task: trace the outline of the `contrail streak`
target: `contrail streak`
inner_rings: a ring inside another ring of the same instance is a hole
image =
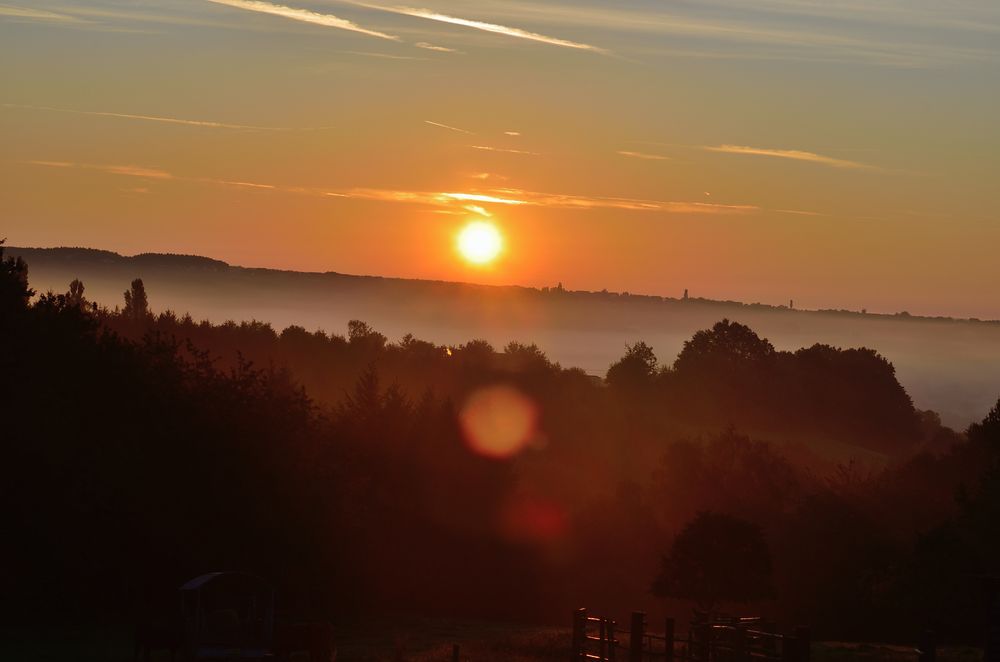
[[[424,9],[378,5],[355,1],[351,3],[368,8],[471,28],[497,34],[568,48],[589,51],[604,54],[609,54],[607,50],[591,45],[558,38],[536,33],[513,27],[455,17]]]
[[[829,157],[806,151],[796,150],[770,149],[727,144],[718,146],[705,146],[701,148],[707,151],[732,154],[764,156],[810,162],[837,168],[867,170],[879,170],[874,166],[857,162]]]
[[[22,104],[2,103],[2,107],[65,113],[103,117],[137,120],[199,127],[238,130],[265,131],[291,131],[297,130],[285,127],[270,127],[236,124],[202,120],[198,120],[134,114],[99,111],[92,111],[62,108]]]
[[[472,132],[467,130],[452,126],[428,120],[424,120],[424,123],[434,126],[470,135],[476,135]]]
[[[308,10],[289,7],[259,0],[206,0],[209,2],[272,15],[313,24],[356,32],[370,36],[388,40],[399,41],[399,37],[364,28],[348,20],[329,14],[322,14]]]

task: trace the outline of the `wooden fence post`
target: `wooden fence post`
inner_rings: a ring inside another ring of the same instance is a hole
[[[579,608],[573,612],[572,651],[572,658],[573,662],[580,660],[583,654],[586,631],[587,617],[587,608]]]
[[[698,644],[696,650],[696,655],[695,659],[701,662],[709,662],[711,655],[711,645],[712,627],[710,623],[705,623],[697,626],[696,631],[698,635]]]
[[[616,624],[613,619],[607,618],[607,627],[606,629],[608,641],[608,651],[607,658],[608,662],[615,662],[616,658],[616,637],[615,632],[616,628]]]
[[[674,662],[675,621],[672,617],[665,620],[665,632],[664,636],[665,644],[665,656],[666,662]]]
[[[793,635],[783,635],[781,639],[781,654],[782,662],[799,662],[799,649],[798,642]]]
[[[452,662],[460,662],[460,644],[454,644],[452,654]]]
[[[740,626],[736,626],[733,632],[733,644],[732,659],[736,662],[745,662],[748,658],[747,653],[746,630]]]
[[[919,654],[918,658],[919,662],[936,662],[936,637],[934,631],[926,630],[919,647]]]
[[[632,612],[630,624],[629,651],[629,662],[642,662],[645,637],[645,612]]]
[[[798,658],[799,662],[809,662],[811,653],[811,639],[809,627],[798,627],[795,631],[795,636],[799,653],[798,654]]]

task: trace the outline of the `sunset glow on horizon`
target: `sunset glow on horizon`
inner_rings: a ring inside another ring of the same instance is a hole
[[[842,2],[712,0],[707,3],[481,2],[436,1],[427,6],[341,0],[185,0],[181,1],[41,0],[25,5],[0,5],[0,67],[6,83],[1,100],[3,235],[14,246],[83,245],[131,254],[146,252],[199,254],[246,266],[545,287],[562,281],[568,289],[621,291],[781,304],[791,299],[806,307],[1000,318],[1000,302],[976,284],[1000,280],[992,249],[1000,239],[1000,193],[995,185],[1000,139],[994,110],[1000,103],[999,7],[986,0],[941,8],[933,2],[892,0],[869,9]],[[509,250],[455,253],[455,234],[464,222],[495,221]]]

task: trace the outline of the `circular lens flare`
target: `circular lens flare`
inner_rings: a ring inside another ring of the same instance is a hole
[[[537,435],[538,410],[532,400],[514,388],[500,385],[479,389],[468,398],[459,415],[459,420],[465,441],[474,452],[487,457],[498,459],[508,458],[523,450]]]
[[[459,233],[457,239],[457,248],[462,257],[471,263],[478,265],[484,265],[493,261],[499,254],[503,247],[503,238],[495,225],[484,221],[477,221],[467,224]]]
[[[549,498],[525,495],[511,497],[500,512],[500,531],[510,540],[517,542],[543,544],[556,542],[566,535],[568,527],[568,515],[565,508]]]

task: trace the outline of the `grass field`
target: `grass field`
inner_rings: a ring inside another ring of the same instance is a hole
[[[338,642],[338,660],[365,662],[391,662],[397,660],[411,662],[452,661],[453,645],[459,644],[461,660],[476,661],[508,660],[512,662],[567,660],[570,655],[570,632],[568,628],[548,628],[502,623],[445,621],[441,620],[398,625],[378,632],[361,633],[357,631],[341,633]]]
[[[570,656],[570,633],[568,628],[551,628],[502,623],[443,620],[419,620],[339,629],[337,634],[338,662],[451,662],[454,644],[459,645],[462,662],[567,662]],[[23,662],[130,662],[133,658],[131,631],[110,626],[42,632],[0,631],[0,661]],[[811,662],[846,662],[852,660],[867,662],[916,662],[917,656],[912,648],[882,644],[843,642],[815,642],[812,648]],[[982,650],[968,647],[942,647],[937,655],[940,662],[977,662],[982,659]],[[165,662],[170,656],[159,651],[151,657],[151,662]]]

